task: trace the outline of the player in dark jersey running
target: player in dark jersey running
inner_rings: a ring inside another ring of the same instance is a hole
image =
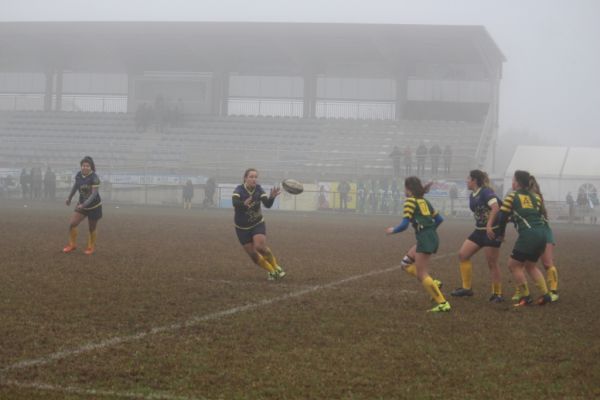
[[[95,172],[96,170],[93,159],[89,156],[85,156],[80,162],[81,171],[76,174],[75,178],[75,182],[69,195],[65,203],[69,206],[74,195],[79,191],[79,199],[70,222],[69,244],[62,249],[63,253],[69,253],[76,250],[77,230],[78,225],[87,217],[88,218],[89,236],[85,254],[90,255],[95,252],[97,233],[97,226],[98,220],[102,218],[102,201],[98,190],[100,185],[100,180]]]
[[[417,241],[414,262],[416,268],[415,275],[420,282],[431,297],[438,304],[428,311],[432,312],[445,312],[450,311],[451,307],[442,294],[437,283],[433,280],[428,271],[428,266],[431,254],[436,253],[439,246],[439,239],[436,230],[439,225],[443,222],[443,218],[436,212],[431,204],[424,198],[424,194],[428,191],[430,185],[423,186],[419,178],[413,176],[406,178],[405,183],[406,198],[403,209],[403,220],[397,227],[388,227],[385,232],[389,235],[401,232],[407,229],[409,225],[412,225],[415,231]]]
[[[232,201],[235,212],[234,219],[235,228],[238,239],[241,244],[254,263],[267,271],[269,280],[274,280],[283,278],[286,274],[278,263],[270,248],[266,245],[266,227],[261,210],[261,203],[268,208],[272,207],[276,197],[281,193],[279,187],[273,187],[268,196],[261,186],[257,184],[258,174],[256,169],[250,168],[245,171],[243,179],[244,183],[235,187],[232,197]]]
[[[490,272],[492,283],[492,293],[489,302],[503,302],[499,261],[499,249],[502,242],[497,237],[499,232],[496,223],[496,216],[500,209],[501,201],[489,185],[489,179],[486,173],[480,170],[471,170],[467,182],[467,186],[471,193],[469,197],[469,205],[475,219],[476,225],[475,229],[462,245],[459,251],[460,271],[463,285],[451,292],[452,296],[461,297],[473,295],[472,285],[472,263],[471,259],[479,250],[483,248]]]
[[[511,218],[517,230],[518,236],[508,263],[508,267],[512,274],[513,279],[521,297],[515,306],[525,306],[531,304],[533,301],[530,295],[525,272],[531,277],[542,294],[537,303],[541,305],[548,303],[552,300],[543,275],[536,264],[546,247],[547,233],[546,225],[542,214],[543,202],[541,197],[531,189],[532,180],[529,172],[518,170],[514,174],[512,184],[513,191],[507,195],[503,201],[499,215],[499,226],[500,232],[504,232],[507,221]]]

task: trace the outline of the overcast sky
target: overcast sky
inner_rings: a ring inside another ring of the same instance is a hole
[[[501,132],[519,130],[528,131],[541,137],[547,137],[550,144],[600,145],[600,1],[588,0],[317,0],[99,0],[0,0],[0,21],[78,21],[82,20],[109,21],[265,21],[417,24],[484,25],[507,57],[501,89]]]

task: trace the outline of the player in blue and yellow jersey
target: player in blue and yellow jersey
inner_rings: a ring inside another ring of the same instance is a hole
[[[508,263],[508,267],[512,274],[513,279],[520,294],[520,298],[515,306],[525,306],[533,303],[528,286],[525,271],[529,274],[542,294],[537,303],[542,305],[552,301],[543,275],[536,265],[538,260],[545,250],[547,237],[547,226],[543,218],[543,199],[531,189],[532,182],[530,172],[518,170],[514,174],[512,182],[512,192],[507,195],[503,201],[499,215],[500,232],[504,232],[506,224],[509,218],[513,221],[518,232],[518,236]]]
[[[550,290],[550,296],[553,303],[559,300],[558,290],[558,272],[554,263],[553,254],[556,243],[552,230],[549,224],[549,220],[547,210],[544,205],[544,200],[538,183],[534,176],[530,176],[530,187],[533,192],[538,194],[542,200],[542,206],[541,210],[544,221],[546,230],[546,246],[544,252],[541,257],[541,261],[546,271],[547,284]],[[513,297],[513,301],[517,301],[521,298],[518,289]]]
[[[235,187],[232,197],[232,201],[235,212],[234,220],[236,233],[240,243],[255,264],[261,267],[267,271],[269,280],[274,280],[283,278],[286,274],[278,264],[274,255],[266,243],[266,228],[263,216],[261,210],[261,203],[268,208],[272,207],[276,197],[280,194],[280,190],[277,186],[272,188],[269,195],[257,184],[258,174],[256,169],[250,168],[245,171],[243,179],[244,183]]]
[[[431,255],[437,252],[439,245],[439,239],[436,230],[439,225],[443,222],[443,218],[436,212],[430,202],[424,198],[425,193],[429,190],[430,184],[424,187],[419,179],[415,176],[406,178],[405,183],[405,188],[406,198],[403,209],[403,220],[398,226],[386,228],[386,233],[389,235],[401,232],[407,229],[409,225],[412,225],[415,231],[417,244],[415,249],[414,264],[416,270],[414,274],[407,270],[412,275],[416,276],[430,296],[438,304],[428,311],[432,312],[445,312],[450,311],[451,307],[444,297],[439,288],[439,286],[429,274],[428,270],[428,266]]]
[[[79,199],[76,207],[71,219],[70,224],[69,244],[61,250],[65,253],[73,252],[76,248],[77,230],[78,225],[87,217],[88,218],[89,236],[85,254],[90,255],[94,253],[95,249],[97,233],[97,226],[98,220],[102,218],[102,201],[98,190],[100,185],[100,180],[95,172],[96,170],[93,159],[86,155],[80,162],[81,171],[75,176],[75,182],[69,195],[65,202],[68,207],[74,195],[79,191]]]
[[[471,170],[467,179],[467,186],[471,193],[469,199],[469,205],[475,219],[476,226],[474,231],[465,241],[459,251],[460,271],[463,285],[450,293],[454,296],[461,297],[473,295],[472,284],[472,263],[471,259],[479,250],[483,248],[491,276],[492,286],[492,294],[488,301],[501,303],[504,299],[502,295],[501,278],[499,263],[499,249],[502,242],[497,237],[499,233],[496,218],[500,208],[501,200],[489,185],[489,179],[486,173],[480,170]]]

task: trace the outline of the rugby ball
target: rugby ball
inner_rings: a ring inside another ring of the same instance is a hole
[[[288,193],[295,195],[299,194],[303,192],[303,185],[299,181],[292,179],[286,179],[282,181],[281,185],[284,190]]]

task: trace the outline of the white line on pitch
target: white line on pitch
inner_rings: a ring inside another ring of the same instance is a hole
[[[88,389],[79,388],[71,386],[60,386],[43,383],[25,383],[13,380],[0,380],[0,385],[12,386],[22,389],[31,389],[81,395],[99,396],[106,397],[116,397],[134,399],[157,400],[201,400],[199,398],[172,395],[168,394],[144,394],[126,391],[122,392],[108,390]]]
[[[365,278],[390,272],[400,269],[401,265],[397,265],[381,270],[376,270],[363,274],[353,276],[329,283],[321,285],[317,285],[304,289],[252,303],[200,316],[194,317],[184,322],[158,327],[131,335],[115,337],[97,342],[93,342],[85,344],[78,348],[56,352],[42,357],[21,361],[8,366],[0,370],[3,372],[48,364],[48,363],[89,352],[104,349],[124,343],[143,339],[148,336],[163,333],[173,332],[181,329],[195,326],[205,321],[214,320],[227,316],[255,309],[278,302],[298,297],[324,289],[330,288],[350,282]],[[433,257],[433,259],[438,259],[447,257],[457,253],[450,253]]]

